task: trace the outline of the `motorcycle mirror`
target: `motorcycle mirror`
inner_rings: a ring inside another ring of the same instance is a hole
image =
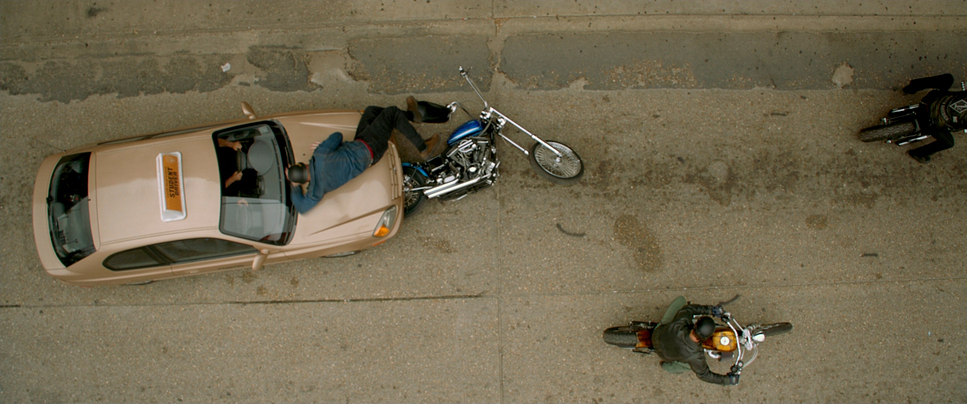
[[[269,253],[270,252],[266,249],[259,251],[254,260],[252,266],[252,271],[257,271],[262,269]]]
[[[717,304],[720,306],[724,306],[729,304],[739,299],[740,295],[741,294],[736,294],[735,296],[730,299],[726,301],[720,302]]]
[[[249,103],[243,101],[242,104],[242,108],[243,114],[251,120],[254,120],[256,117],[254,110]]]
[[[483,103],[485,110],[489,109],[488,103],[479,90],[472,79],[468,75],[461,65],[460,69],[461,75],[470,85],[474,92],[476,93]]]

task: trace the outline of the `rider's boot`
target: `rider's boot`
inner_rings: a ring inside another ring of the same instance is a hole
[[[412,96],[408,96],[406,100],[407,106],[407,111],[412,113],[413,117],[412,121],[418,123],[423,122],[423,118],[419,106],[418,101]]]
[[[446,142],[442,141],[439,132],[430,138],[424,141],[426,146],[424,150],[420,154],[423,159],[427,160],[438,155],[443,152],[446,146]]]
[[[911,150],[907,152],[907,154],[918,162],[922,164],[926,164],[930,162],[931,159],[929,155],[921,155],[917,153],[914,153],[914,150]]]

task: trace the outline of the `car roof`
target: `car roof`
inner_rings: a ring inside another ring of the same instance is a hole
[[[198,132],[98,147],[94,149],[92,155],[94,200],[96,205],[96,236],[101,245],[143,238],[152,238],[151,243],[178,239],[179,234],[207,229],[212,230],[212,236],[217,235],[220,211],[221,184],[214,143],[211,136],[211,129]],[[161,154],[180,155],[184,201],[183,218],[162,218],[162,196],[163,186],[159,158]]]

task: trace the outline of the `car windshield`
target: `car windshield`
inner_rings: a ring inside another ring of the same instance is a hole
[[[292,157],[282,126],[275,122],[261,122],[232,128],[217,132],[212,136],[216,147],[222,188],[220,230],[225,234],[265,243],[283,245],[289,241],[296,218],[295,210],[289,199],[288,185],[284,176],[284,168]]]
[[[89,213],[88,176],[90,153],[83,153],[64,157],[59,161],[52,174],[47,201],[49,230],[52,243],[57,256],[64,266],[69,266],[95,252],[93,240]]]

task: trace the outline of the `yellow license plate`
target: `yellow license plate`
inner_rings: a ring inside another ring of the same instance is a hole
[[[163,221],[167,221],[180,220],[186,217],[181,156],[180,152],[158,154],[158,168],[159,190],[161,198],[161,215]]]

